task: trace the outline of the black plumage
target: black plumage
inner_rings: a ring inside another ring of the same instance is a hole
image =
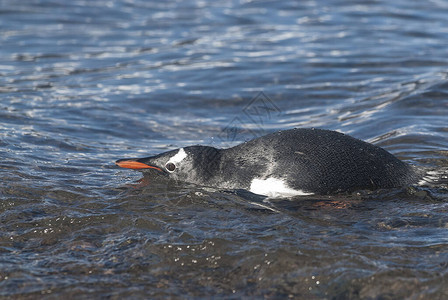
[[[272,178],[279,180],[288,188],[306,193],[327,194],[342,192],[350,192],[362,189],[370,189],[401,187],[415,183],[419,180],[420,176],[416,168],[400,160],[382,148],[338,132],[319,129],[291,129],[266,135],[227,149],[218,149],[206,146],[190,146],[160,154],[156,156],[132,160],[118,160],[117,164],[133,161],[158,168],[174,179],[206,186],[228,189],[243,189],[250,190],[254,179],[265,180]],[[175,171],[170,171],[164,167],[179,151],[185,151],[181,161],[175,162]]]

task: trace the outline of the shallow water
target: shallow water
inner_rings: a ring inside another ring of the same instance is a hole
[[[0,177],[0,296],[7,298],[93,298],[153,298],[246,297],[328,299],[443,299],[448,297],[448,190],[445,178],[425,186],[333,196],[309,196],[267,202],[255,196],[237,192],[215,190],[143,177],[137,172],[117,168],[113,163],[118,158],[150,155],[186,145],[205,144],[223,148],[272,131],[297,127],[313,127],[337,130],[379,145],[411,164],[443,174],[448,166],[448,82],[447,78],[448,6],[444,1],[313,1],[287,2],[263,1],[70,1],[1,1],[0,16]]]

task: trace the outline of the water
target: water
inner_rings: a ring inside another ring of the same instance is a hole
[[[186,145],[201,144],[226,147],[275,130],[297,127],[312,127],[338,130],[379,145],[411,164],[439,172],[448,166],[448,75],[447,71],[448,5],[443,1],[199,1],[61,1],[0,1],[0,180],[0,296],[6,298],[114,298],[225,298],[390,299],[443,299],[448,297],[448,191],[446,183],[392,190],[263,202],[255,196],[145,178],[139,183],[140,173],[116,168],[113,163],[118,158],[150,155]]]

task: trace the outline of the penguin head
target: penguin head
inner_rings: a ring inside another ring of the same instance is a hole
[[[146,173],[157,171],[157,172],[168,176],[176,180],[195,183],[202,184],[212,175],[214,170],[219,166],[219,160],[220,156],[219,149],[205,146],[191,146],[189,147],[181,148],[149,157],[133,159],[121,159],[115,162],[117,165],[124,168],[137,169]]]

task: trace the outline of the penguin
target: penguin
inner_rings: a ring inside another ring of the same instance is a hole
[[[306,195],[324,195],[354,192],[358,190],[371,190],[404,187],[418,182],[421,177],[417,168],[400,160],[382,148],[344,134],[339,132],[321,129],[296,128],[272,133],[226,149],[219,149],[208,146],[188,146],[149,157],[116,160],[116,164],[120,167],[140,170],[146,173],[154,172],[165,175],[176,180],[220,189],[243,190],[272,198]]]

